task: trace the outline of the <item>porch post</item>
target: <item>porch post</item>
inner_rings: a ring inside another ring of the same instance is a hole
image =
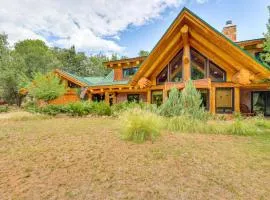
[[[216,104],[216,88],[215,87],[211,87],[210,90],[210,113],[215,114],[216,112],[216,108],[215,110]]]
[[[239,87],[235,87],[234,90],[234,111],[238,113],[240,113],[240,88]]]
[[[105,92],[105,103],[108,104],[109,104],[109,93],[107,92]]]
[[[92,93],[90,92],[88,92],[88,101],[91,102],[92,102]]]
[[[185,81],[190,80],[191,76],[190,58],[190,48],[188,32],[189,32],[189,27],[186,25],[184,25],[181,30],[181,33],[183,41],[184,46],[183,55],[182,66],[183,64],[183,81]]]
[[[167,95],[168,91],[169,90],[163,89],[163,103],[165,103],[167,101],[168,97]]]
[[[151,104],[151,90],[147,90],[147,103],[150,104]]]

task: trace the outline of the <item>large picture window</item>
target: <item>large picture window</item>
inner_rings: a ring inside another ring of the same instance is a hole
[[[219,113],[232,113],[234,111],[233,100],[233,88],[217,88],[216,91],[216,112]]]
[[[169,74],[170,82],[181,82],[182,80],[182,76],[183,72],[182,63],[183,51],[180,51],[174,58],[170,63],[169,66],[170,72]]]
[[[212,81],[221,82],[225,81],[226,79],[226,75],[225,71],[212,62],[210,60],[209,65],[209,79],[210,77]]]
[[[163,84],[166,82],[181,82],[182,80],[183,69],[182,68],[182,63],[183,51],[181,50],[169,63],[157,77],[156,82],[157,80],[157,84]]]
[[[207,59],[199,53],[193,49],[191,51],[191,79],[194,80],[202,79],[206,78],[206,77]]]
[[[157,84],[161,85],[159,84],[165,84],[163,83],[168,82],[168,67],[164,68],[164,70],[158,75],[157,80]]]
[[[202,79],[209,78],[213,81],[218,82],[225,82],[226,80],[226,72],[220,67],[214,63],[209,59],[196,50],[195,49],[191,49],[190,51],[191,55],[191,80],[197,80]],[[163,84],[166,82],[182,82],[183,72],[182,60],[183,56],[183,50],[181,50],[166,66],[159,75],[158,75],[156,80],[158,85]]]

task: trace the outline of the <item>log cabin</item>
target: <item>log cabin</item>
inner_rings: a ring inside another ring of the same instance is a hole
[[[269,67],[261,62],[258,57],[259,53],[263,51],[264,38],[245,41],[237,41],[237,27],[229,20],[221,32],[212,27],[195,14],[186,8],[184,8],[177,17],[147,57],[138,57],[106,62],[104,65],[113,70],[105,77],[80,77],[70,73],[60,70],[54,71],[63,80],[65,80],[69,88],[80,87],[85,95],[81,95],[81,98],[86,96],[89,101],[104,101],[111,105],[125,101],[140,101],[160,105],[167,100],[170,89],[174,87],[182,90],[188,80],[192,80],[195,86],[201,93],[203,105],[210,112],[214,114],[216,113],[227,114],[235,112],[241,112],[247,114],[261,112],[266,115],[270,115],[270,97],[269,84],[267,81],[270,77],[270,71]],[[70,92],[51,103],[59,103],[75,101],[80,99]]]

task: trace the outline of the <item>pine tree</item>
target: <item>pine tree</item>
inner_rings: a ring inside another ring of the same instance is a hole
[[[169,94],[169,98],[168,99],[160,108],[160,113],[161,115],[169,117],[174,116],[180,116],[182,113],[182,105],[180,101],[180,93],[178,89],[176,88],[172,88]]]
[[[270,66],[270,18],[269,16],[268,22],[266,26],[267,26],[267,32],[265,35],[264,33],[266,40],[264,44],[264,52],[260,54],[262,61]],[[270,15],[270,6],[268,6],[269,12]]]
[[[199,91],[195,88],[191,80],[190,80],[186,83],[185,87],[181,93],[180,98],[180,103],[182,106],[183,107],[182,112],[183,115],[188,116],[194,118],[201,118],[201,116],[204,112],[204,108],[201,107],[202,101],[201,95]]]

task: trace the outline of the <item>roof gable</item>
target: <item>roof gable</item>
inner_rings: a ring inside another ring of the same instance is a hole
[[[245,67],[257,76],[262,78],[269,77],[270,73],[268,67],[262,63],[235,43],[204,21],[195,14],[186,8],[184,8],[168,29],[142,64],[139,70],[133,78],[131,84],[134,85],[143,77],[148,78],[159,69],[167,64],[171,59],[183,46],[183,42],[180,31],[183,26],[187,25],[189,28],[190,45],[201,52],[208,57],[214,60],[218,64],[225,67],[228,70],[235,72],[239,71],[241,68]]]

